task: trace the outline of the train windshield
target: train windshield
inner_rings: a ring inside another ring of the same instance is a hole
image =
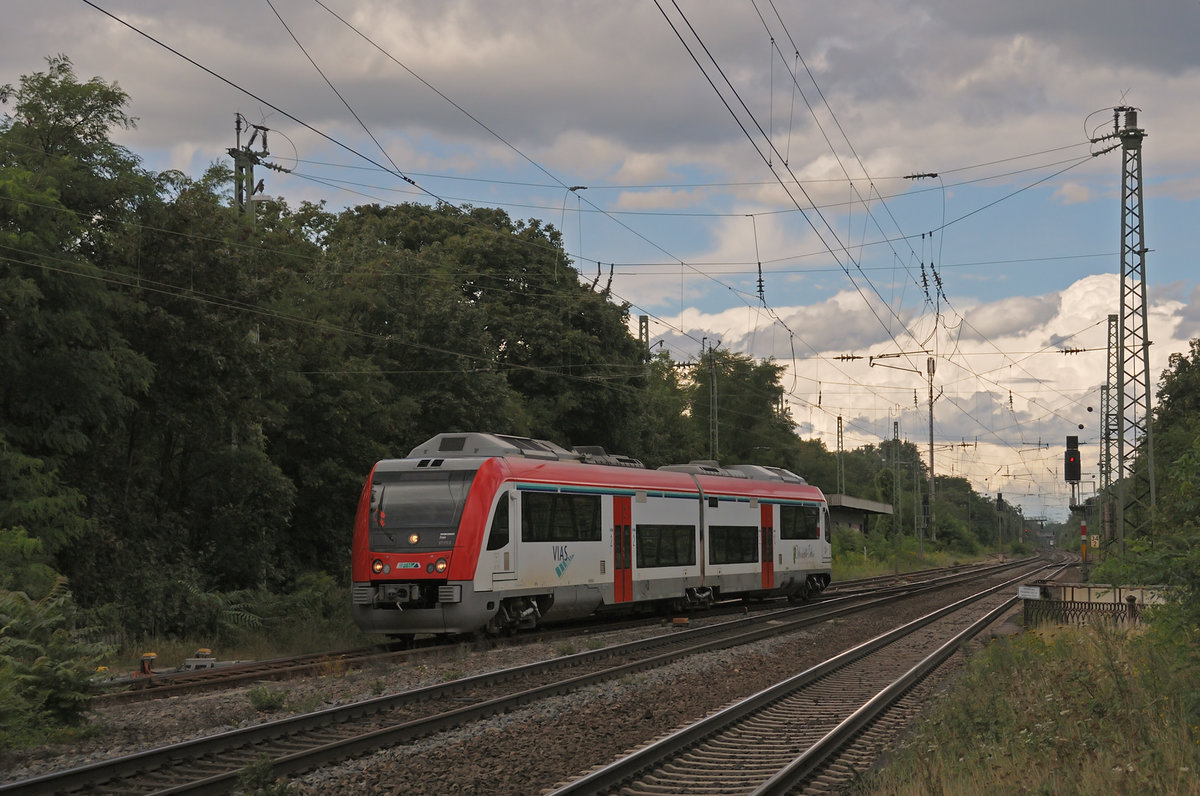
[[[371,498],[370,547],[373,552],[395,552],[447,550],[453,546],[468,491],[475,471],[417,472],[392,472],[380,474],[373,485]]]

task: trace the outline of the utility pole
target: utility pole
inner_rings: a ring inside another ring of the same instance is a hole
[[[1121,141],[1123,166],[1121,247],[1122,255],[1120,333],[1121,353],[1118,363],[1118,465],[1120,469],[1118,522],[1122,547],[1126,537],[1140,534],[1148,530],[1150,509],[1155,505],[1155,473],[1151,429],[1148,323],[1147,319],[1142,179],[1142,143],[1146,132],[1137,126],[1137,110],[1129,107],[1114,108],[1114,129],[1123,113],[1125,126],[1116,130]],[[1134,463],[1138,455],[1144,459],[1143,466],[1135,472]]]
[[[918,550],[919,558],[923,558],[924,553],[923,548],[924,535],[923,530],[918,513],[920,510],[921,500],[919,478],[919,455],[915,455],[912,464],[913,469],[914,495],[914,503],[913,507],[914,515],[914,527],[918,540]]]
[[[1003,558],[1003,538],[1002,529],[1003,507],[1002,493],[998,491],[996,500],[997,520],[997,553],[1000,558]]]
[[[706,336],[702,341],[702,354],[708,361],[710,381],[710,458],[714,461],[719,461],[718,416],[718,395],[716,375],[715,346],[708,346]]]
[[[934,513],[933,505],[934,483],[933,405],[934,407],[933,378],[936,367],[935,357],[927,357],[927,364],[926,368],[929,393],[929,460],[928,493],[924,518],[927,522],[930,529],[931,541],[936,541],[936,532],[933,527]],[[868,363],[870,367],[878,366],[919,373],[918,368],[913,368],[886,364],[879,360],[911,355],[917,353],[929,353],[926,349],[919,352],[903,352],[868,356]],[[856,359],[860,357],[844,356],[838,359]],[[917,406],[917,395],[914,389],[914,406]],[[918,538],[922,545],[923,553],[923,539]]]
[[[895,571],[899,573],[899,559],[901,547],[901,521],[899,515],[900,511],[899,452],[898,421],[893,421],[893,444],[892,451],[893,473],[893,540],[895,552]]]
[[[234,183],[235,201],[240,215],[249,217],[252,226],[254,222],[253,197],[264,189],[264,181],[254,182],[254,166],[259,165],[284,173],[290,173],[291,169],[261,160],[270,154],[267,141],[268,127],[247,123],[245,127],[253,131],[244,147],[241,142],[244,119],[240,113],[235,113],[235,138],[236,146],[227,150],[234,162]],[[253,146],[261,135],[261,149],[257,151],[253,150]]]
[[[1107,352],[1107,382],[1101,386],[1101,409],[1100,502],[1100,524],[1103,538],[1109,542],[1118,541],[1118,552],[1124,554],[1123,533],[1119,539],[1114,524],[1114,498],[1112,493],[1117,463],[1115,452],[1118,429],[1117,413],[1114,400],[1118,376],[1118,359],[1120,346],[1119,329],[1119,316],[1111,313],[1108,317]]]
[[[1109,392],[1116,390],[1116,461],[1111,470],[1117,477],[1117,540],[1122,550],[1126,538],[1144,533],[1149,529],[1150,513],[1156,502],[1154,457],[1151,435],[1151,402],[1145,268],[1144,215],[1142,180],[1142,143],[1147,133],[1138,127],[1137,108],[1119,106],[1114,109],[1114,132],[1092,140],[1094,144],[1104,140],[1119,139],[1122,155],[1122,197],[1120,307],[1118,328],[1115,384],[1109,383]]]
[[[840,414],[837,419],[837,494],[845,494],[845,481],[843,457],[843,419]]]
[[[930,538],[932,542],[936,542],[936,529],[934,523],[935,516],[934,501],[935,488],[934,473],[934,436],[933,413],[934,404],[933,387],[933,378],[936,366],[934,357],[927,357],[927,367],[929,395],[929,479],[928,494]]]

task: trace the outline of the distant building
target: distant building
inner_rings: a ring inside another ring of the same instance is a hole
[[[893,508],[891,504],[848,496],[841,494],[828,494],[826,497],[829,505],[831,518],[834,527],[841,527],[866,532],[867,518],[872,515],[885,515],[889,516],[893,514]]]

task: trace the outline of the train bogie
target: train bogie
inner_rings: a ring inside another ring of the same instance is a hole
[[[436,436],[405,458],[378,462],[364,490],[354,528],[353,618],[364,631],[390,634],[500,632],[609,611],[656,606],[697,607],[727,596],[803,596],[829,583],[830,559],[827,506],[821,492],[784,470],[749,467],[734,472],[708,464],[645,470],[634,460],[604,454],[571,452],[541,441],[482,434]]]

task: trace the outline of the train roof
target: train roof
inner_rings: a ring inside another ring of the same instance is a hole
[[[659,470],[681,472],[702,475],[710,475],[757,480],[776,481],[798,484],[808,484],[805,479],[786,469],[777,467],[748,464],[727,465],[723,466],[712,460],[694,460],[688,464],[666,465],[658,468]]]
[[[470,457],[514,456],[546,460],[582,460],[582,455],[565,449],[551,442],[523,437],[487,433],[468,432],[464,433],[441,433],[412,449],[406,458],[447,458]]]
[[[501,458],[514,477],[537,482],[595,486],[610,486],[636,489],[643,488],[695,491],[698,486],[706,492],[752,495],[795,493],[797,487],[810,498],[824,498],[819,489],[810,485],[801,477],[783,468],[758,465],[718,465],[715,461],[701,460],[647,470],[638,459],[606,453],[601,447],[580,447],[569,450],[548,441],[508,435],[474,432],[440,434],[413,449],[406,458],[420,460],[418,467],[438,467],[459,460]]]
[[[553,462],[512,458],[502,459],[502,465],[511,478],[519,482],[605,489],[696,494],[719,496],[815,500],[825,500],[819,488],[811,485],[780,480],[764,480],[720,474],[691,473],[677,470],[647,469],[595,466],[571,462]]]

